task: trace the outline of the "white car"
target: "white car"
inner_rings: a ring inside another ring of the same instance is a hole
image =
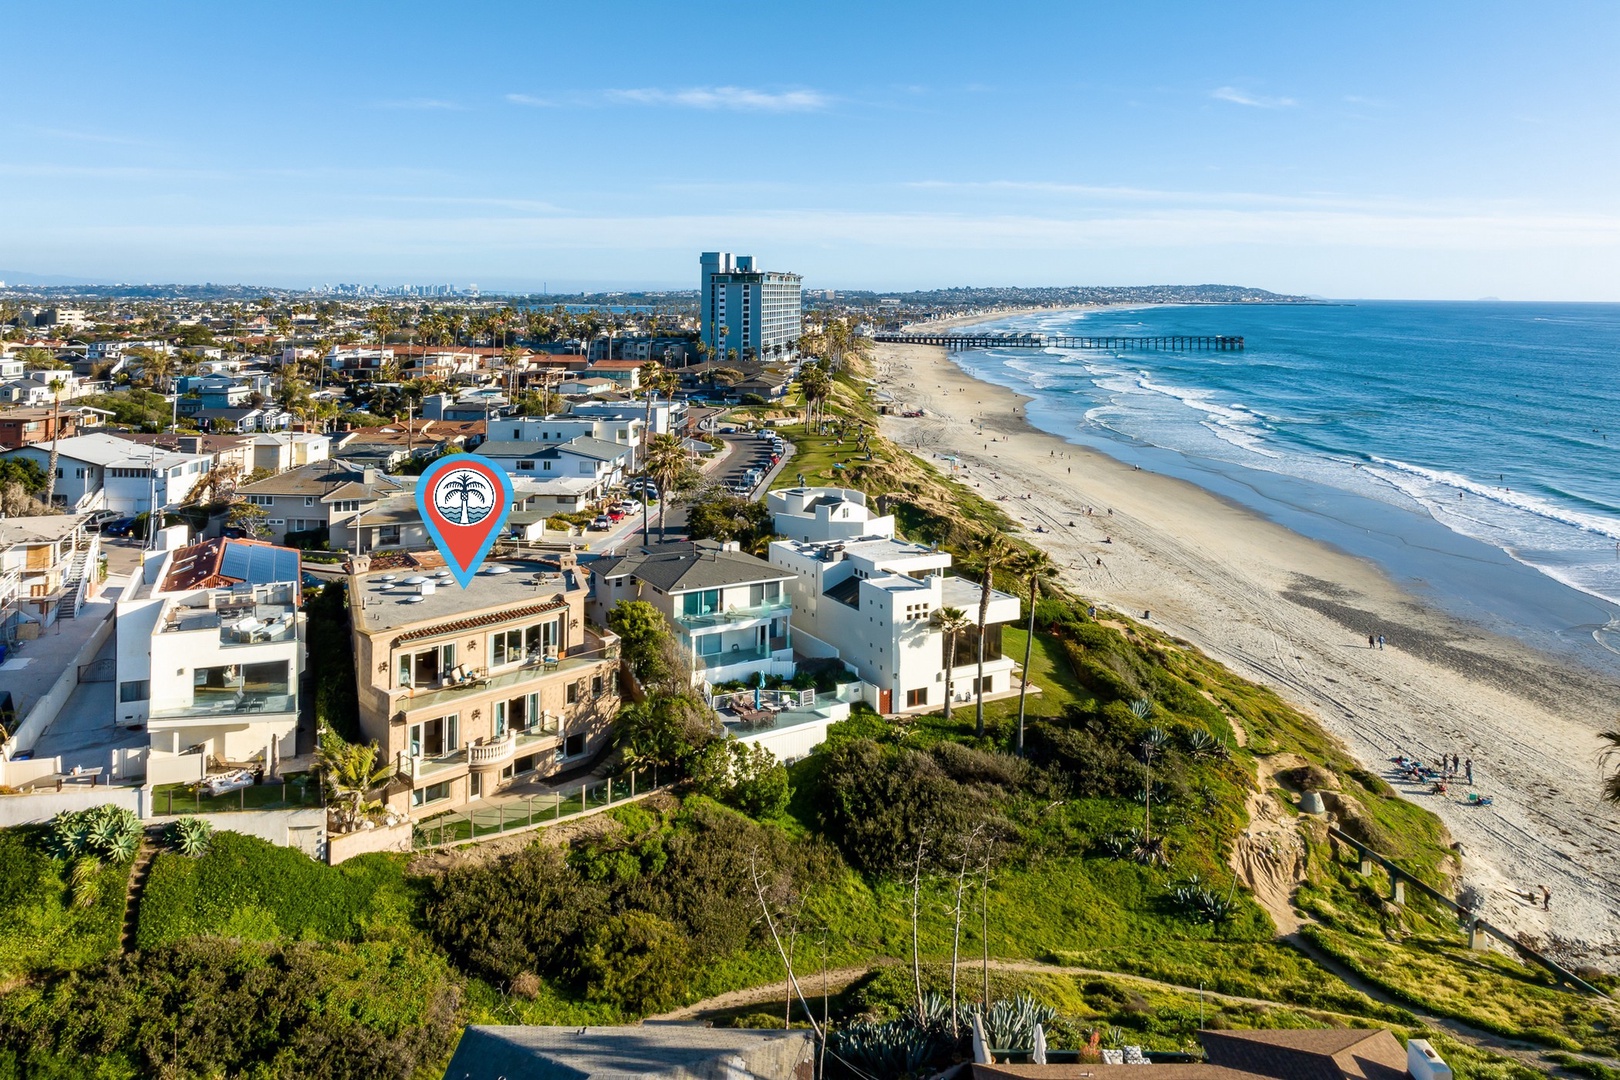
[[[226,772],[210,775],[202,781],[199,786],[201,793],[210,796],[217,796],[254,786],[256,782],[255,775],[248,769],[234,769]]]

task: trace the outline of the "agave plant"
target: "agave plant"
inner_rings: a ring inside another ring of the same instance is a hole
[[[214,827],[207,821],[197,817],[188,816],[179,819],[171,824],[168,829],[167,841],[182,854],[194,858],[207,853]]]
[[[48,845],[49,853],[54,857],[67,861],[72,861],[89,850],[89,826],[82,812],[61,811],[52,819]]]
[[[985,1034],[991,1046],[1009,1048],[1020,1048],[1033,1046],[1035,1025],[1050,1025],[1056,1014],[1056,1010],[1020,992],[1011,1002],[1005,999],[995,1000],[983,1014]]]
[[[140,820],[132,811],[108,804],[82,811],[60,813],[53,818],[48,845],[51,855],[70,862],[82,856],[111,859],[116,862],[128,862],[138,851],[143,831]]]
[[[915,1017],[907,1015],[887,1022],[856,1021],[828,1033],[828,1050],[866,1073],[887,1077],[898,1077],[916,1074],[945,1057],[950,1048],[949,1035],[943,1036],[932,1024],[919,1024]]]
[[[1230,751],[1224,739],[1202,729],[1196,729],[1187,738],[1188,749],[1195,757],[1222,760],[1230,756]]]
[[[1152,713],[1153,709],[1153,704],[1151,700],[1144,698],[1133,700],[1129,707],[1131,711],[1139,720],[1146,721]]]

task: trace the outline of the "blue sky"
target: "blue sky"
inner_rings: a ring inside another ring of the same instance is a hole
[[[897,289],[954,285],[1226,282],[1343,297],[1620,300],[1620,4],[1308,4],[863,3],[773,4],[27,4],[7,13],[7,67],[0,86],[0,270],[109,280],[246,282],[302,286],[325,282],[476,282],[485,288],[692,287],[702,248],[754,252],[766,266],[803,272],[808,287]]]

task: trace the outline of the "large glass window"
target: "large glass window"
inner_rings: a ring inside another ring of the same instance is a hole
[[[442,678],[449,676],[456,663],[456,647],[453,642],[420,652],[400,654],[398,661],[398,687],[403,688],[435,687]]]
[[[459,713],[437,718],[411,725],[409,732],[409,751],[412,756],[435,757],[454,752],[459,746]]]
[[[697,592],[687,593],[682,596],[682,615],[687,616],[698,616],[714,614],[718,610],[720,602],[720,590],[705,590]]]
[[[757,583],[750,586],[750,606],[759,606],[765,603],[772,603],[780,599],[781,582],[770,582],[768,583]]]
[[[695,638],[697,653],[701,656],[711,656],[720,654],[722,643],[720,634],[711,634]]]

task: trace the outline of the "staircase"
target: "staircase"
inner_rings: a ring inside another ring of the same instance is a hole
[[[158,853],[158,847],[148,832],[144,836],[130,875],[127,891],[121,945],[124,952],[133,952],[136,946],[140,901],[155,858]]]
[[[76,617],[87,569],[90,550],[88,546],[80,546],[75,549],[64,577],[62,593],[55,610],[55,617],[59,619]]]

